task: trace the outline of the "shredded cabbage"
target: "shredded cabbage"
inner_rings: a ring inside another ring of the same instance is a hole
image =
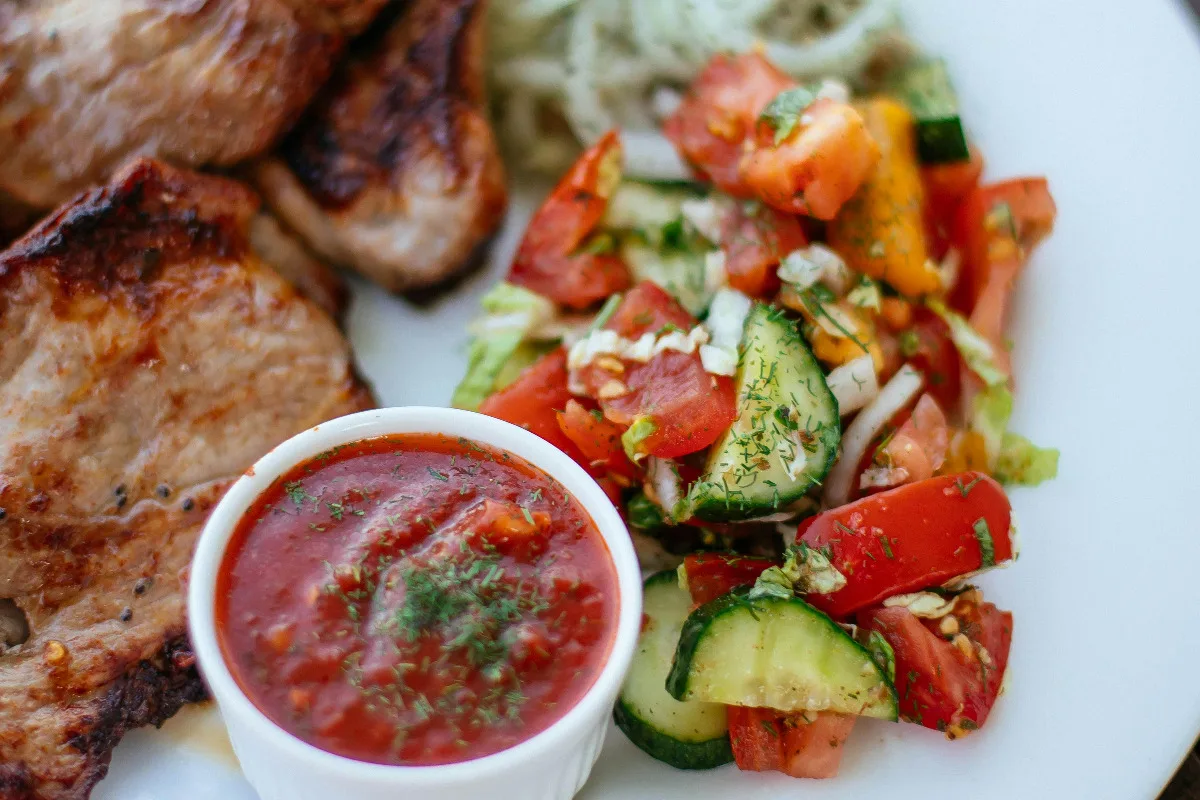
[[[674,151],[657,132],[659,119],[677,103],[678,93],[716,52],[744,52],[761,45],[770,61],[800,79],[835,77],[858,83],[870,62],[887,47],[903,46],[895,0],[494,0],[489,9],[491,81],[499,134],[520,168],[557,173],[577,155],[579,142],[591,143],[614,126],[624,129],[628,173],[654,177],[682,177],[687,170]]]
[[[997,366],[995,354],[991,343],[985,338],[960,314],[948,308],[939,300],[928,300],[927,306],[946,322],[953,342],[967,365],[989,387],[1001,386],[1007,383],[1008,377],[1004,371]]]
[[[468,351],[468,368],[452,397],[452,406],[474,411],[485,398],[495,390],[498,376],[511,357],[534,330],[555,318],[556,309],[551,301],[533,292],[506,282],[501,282],[493,287],[481,301],[484,314],[468,326],[472,336]]]
[[[968,422],[969,428],[983,438],[989,466],[994,468],[1013,409],[1013,396],[1006,386],[1002,384],[986,388],[973,397]]]
[[[1036,486],[1057,476],[1059,450],[1051,448],[1040,448],[1021,435],[1006,431],[1002,439],[995,469],[995,476],[1001,483],[1028,486]]]
[[[1059,450],[1038,447],[1024,437],[1008,430],[1013,407],[1013,396],[1004,384],[986,388],[974,397],[968,423],[971,430],[979,434],[983,439],[990,472],[1000,483],[1030,486],[1034,486],[1057,476]]]

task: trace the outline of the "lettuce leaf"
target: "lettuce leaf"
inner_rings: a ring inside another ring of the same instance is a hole
[[[932,299],[927,302],[927,307],[940,317],[949,327],[951,339],[967,365],[989,387],[1001,386],[1007,383],[1008,375],[996,364],[996,357],[991,343],[986,339],[960,314],[946,307],[940,300]]]
[[[492,288],[481,300],[484,315],[471,324],[472,337],[468,350],[468,369],[453,393],[451,404],[455,407],[475,411],[485,398],[498,388],[498,376],[532,330],[555,317],[556,310],[552,301],[526,289],[502,281]]]
[[[1040,448],[1024,437],[1018,434],[1006,432],[1002,439],[993,476],[1002,483],[1006,484],[1026,486],[1036,486],[1045,481],[1057,477],[1059,450],[1051,448]]]

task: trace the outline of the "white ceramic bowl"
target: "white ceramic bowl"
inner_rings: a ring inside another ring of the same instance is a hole
[[[201,670],[226,722],[233,747],[249,781],[264,800],[329,800],[346,797],[362,800],[564,800],[573,796],[586,781],[603,743],[609,716],[634,650],[641,619],[641,575],[625,524],[597,484],[570,458],[535,435],[505,422],[471,412],[444,408],[408,407],[367,411],[330,421],[293,437],[267,454],[233,485],[211,515],[201,535],[193,561],[188,595],[190,632]],[[333,446],[379,436],[405,433],[436,433],[464,437],[518,455],[559,481],[585,507],[608,546],[618,577],[619,620],[609,656],[593,686],[581,700],[549,728],[506,750],[470,761],[438,766],[401,767],[366,763],[325,752],[289,734],[264,715],[240,690],[221,654],[214,629],[214,601],[217,573],[232,533],[248,507],[285,471]]]

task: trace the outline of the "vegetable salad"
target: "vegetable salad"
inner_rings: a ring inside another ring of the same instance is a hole
[[[519,424],[565,451],[593,475],[624,514],[647,568],[672,568],[647,579],[642,643],[615,714],[619,725],[646,753],[682,769],[710,768],[733,761],[742,769],[818,778],[837,774],[842,746],[859,716],[901,720],[959,738],[983,726],[1004,682],[1014,620],[968,583],[974,575],[1017,559],[1018,543],[1005,486],[1038,484],[1056,474],[1058,455],[1009,430],[1013,383],[1005,321],[1013,290],[1035,247],[1052,231],[1056,209],[1044,177],[983,181],[983,156],[966,135],[946,66],[917,55],[887,75],[882,92],[858,97],[837,80],[799,84],[758,52],[714,56],[664,123],[663,132],[694,174],[689,181],[644,181],[622,176],[622,135],[610,130],[579,158],[533,216],[505,281],[490,291],[473,329],[469,368],[453,403]]]

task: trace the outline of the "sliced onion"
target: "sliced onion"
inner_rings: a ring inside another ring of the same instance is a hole
[[[826,378],[826,382],[838,403],[840,413],[844,416],[865,407],[877,397],[880,391],[872,357],[868,355],[864,355],[832,370]]]
[[[845,504],[849,499],[858,466],[871,444],[895,415],[917,396],[923,386],[923,375],[906,363],[882,389],[872,403],[862,410],[846,429],[842,441],[842,452],[826,479],[823,499],[826,507],[833,508]]]
[[[691,172],[671,143],[661,134],[650,131],[635,131],[625,130],[621,135],[624,151],[624,167],[627,174],[642,177],[672,180],[687,180],[692,177]]]
[[[646,459],[647,479],[651,485],[655,500],[670,519],[677,519],[677,514],[683,499],[682,480],[673,460],[651,456]]]
[[[735,289],[725,288],[716,292],[711,302],[706,324],[711,334],[710,342],[715,347],[736,351],[742,339],[745,325],[745,321],[751,310],[753,304],[749,297]]]

